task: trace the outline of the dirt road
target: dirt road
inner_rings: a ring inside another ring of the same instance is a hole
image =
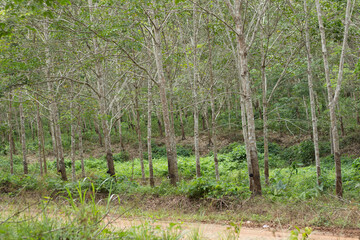
[[[291,231],[289,230],[283,230],[273,229],[269,227],[263,228],[250,228],[243,225],[240,230],[240,235],[238,239],[243,240],[286,240],[289,238]],[[223,239],[228,239],[226,238],[231,230],[228,230],[229,226],[218,224],[196,223],[187,222],[181,224],[181,229],[185,232],[190,233],[198,229],[204,239],[212,240]],[[346,237],[339,232],[335,234],[327,232],[313,231],[311,234],[309,239],[314,240],[360,240],[360,236]],[[124,229],[139,225],[144,224],[145,220],[135,219],[128,219],[123,218],[114,220],[108,219],[112,222],[111,226],[116,229],[120,228],[124,228]],[[162,221],[157,221],[150,224],[153,226],[159,226],[164,229],[169,227],[170,222]]]

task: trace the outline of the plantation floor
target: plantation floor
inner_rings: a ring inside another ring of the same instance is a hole
[[[226,239],[231,234],[235,234],[233,227],[229,227],[229,225],[221,224],[212,224],[197,222],[183,222],[182,223],[180,219],[178,222],[185,234],[197,231],[199,232],[203,239],[215,240],[218,239]],[[275,229],[267,227],[263,228],[255,228],[247,227],[245,222],[240,228],[239,240],[253,240],[286,240],[290,237],[291,231],[287,229]],[[344,231],[339,229],[339,233],[333,233],[322,231],[316,230],[311,233],[310,239],[315,240],[358,240],[360,236],[356,237],[345,237],[349,234],[354,234],[347,230]],[[139,219],[133,219],[123,218],[112,220],[112,217],[110,217],[106,220],[110,222],[110,226],[115,230],[118,228],[127,228],[144,224],[145,220]],[[171,224],[176,224],[176,223],[165,221],[156,221],[151,224],[154,226],[158,226],[162,228],[166,228]]]
[[[233,222],[238,223],[243,222],[240,228],[240,239],[253,240],[277,240],[288,239],[295,225],[302,229],[308,226],[314,229],[309,239],[318,240],[360,240],[359,218],[360,214],[357,204],[353,205],[327,199],[318,202],[312,201],[289,204],[272,202],[262,198],[250,200],[240,208],[234,208],[226,210],[214,209],[213,205],[205,202],[193,201],[183,197],[155,197],[139,198],[133,197],[113,199],[111,206],[102,223],[106,225],[107,229],[118,231],[122,229],[127,229],[133,226],[146,226],[146,224],[164,229],[174,226],[180,228],[187,237],[198,230],[203,239],[238,239],[230,236],[235,234]],[[36,193],[28,193],[14,198],[0,193],[0,222],[20,210],[21,214],[16,214],[21,220],[21,215],[26,218],[31,216],[36,218],[41,216],[41,209],[38,204],[43,199]],[[50,202],[46,209],[50,218],[57,216],[58,220],[66,219],[66,213],[71,207],[66,199],[59,197]],[[104,207],[105,200],[102,195],[98,197],[96,206],[105,213]],[[327,224],[323,225],[319,222],[311,221],[310,215],[317,219],[320,216],[329,218]],[[86,208],[91,208],[91,202],[86,204]],[[329,215],[330,211],[335,213]]]

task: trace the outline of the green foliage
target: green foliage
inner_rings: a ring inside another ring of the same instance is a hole
[[[159,146],[154,143],[152,143],[152,157],[153,159],[157,159],[168,156],[167,155],[166,148],[166,146]],[[192,149],[179,145],[177,147],[177,155],[179,156],[188,157],[192,155],[193,153]],[[148,154],[149,153],[145,152],[143,157],[145,158],[143,159],[148,159]]]
[[[295,229],[291,231],[291,233],[289,239],[290,240],[299,240],[298,236],[300,235],[302,237],[299,239],[304,240],[309,239],[309,237],[313,230],[309,227],[305,227],[302,231],[299,227],[295,226]]]
[[[231,182],[230,184],[226,181],[217,181],[213,179],[206,177],[200,177],[191,181],[186,188],[185,192],[188,197],[193,199],[208,198],[216,198],[220,199],[226,196],[237,196],[243,198],[249,197],[250,193],[245,187],[241,186],[237,186]]]
[[[360,157],[356,159],[355,159],[352,164],[353,169],[357,171],[360,171]]]
[[[129,152],[125,151],[122,151],[118,153],[113,155],[113,160],[116,162],[121,162],[128,161],[130,160],[130,156]]]

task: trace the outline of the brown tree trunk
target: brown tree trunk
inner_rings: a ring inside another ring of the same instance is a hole
[[[148,94],[147,98],[148,110],[147,118],[148,116],[147,131],[147,142],[148,152],[149,172],[149,176],[150,186],[153,187],[155,186],[153,170],[152,153],[151,139],[152,135],[152,128],[151,130],[152,124],[152,83],[150,79],[148,79]]]
[[[27,153],[26,145],[25,126],[25,118],[23,108],[22,92],[20,92],[19,100],[20,102],[19,108],[20,120],[21,138],[22,149],[23,159],[23,164],[24,174],[28,174],[28,170]]]
[[[58,115],[58,108],[57,103],[55,99],[53,99],[53,101],[51,104],[51,110],[52,118],[54,121],[54,130],[56,138],[56,143],[57,155],[59,159],[59,167],[58,172],[62,173],[61,174],[61,177],[63,181],[67,181],[67,177],[64,159],[64,155],[62,142],[61,135],[61,130]]]
[[[143,156],[143,149],[141,136],[140,119],[140,113],[138,100],[139,92],[139,88],[140,87],[136,86],[135,93],[135,106],[136,116],[134,116],[134,118],[136,117],[136,129],[138,137],[138,152],[141,166],[142,180],[143,184],[147,183],[146,182],[145,177],[145,170]]]
[[[169,176],[171,184],[175,185],[179,181],[177,161],[176,144],[174,133],[174,126],[170,124],[170,119],[168,107],[168,102],[166,94],[166,80],[164,75],[163,60],[161,42],[161,30],[154,12],[152,12],[152,17],[153,17],[152,21],[154,25],[153,35],[154,55],[156,63],[158,79],[159,81],[159,89],[162,108],[163,113],[163,117],[165,128],[165,137],[167,154],[168,162],[168,168]],[[156,6],[156,4],[153,0],[154,6]]]
[[[70,127],[71,129],[70,133],[71,141],[71,154],[70,152],[71,157],[71,161],[72,177],[72,181],[75,181],[76,179],[75,157],[76,146],[76,142],[75,138],[76,130],[75,121],[73,109],[74,107],[74,97],[72,96],[71,100],[70,98],[70,103],[71,121]],[[73,82],[71,82],[71,92],[72,94],[74,93],[74,89]]]
[[[256,195],[261,195],[261,185],[259,168],[258,161],[256,142],[255,126],[253,108],[252,101],[252,97],[248,67],[248,57],[247,45],[245,41],[245,37],[243,31],[241,0],[237,0],[234,4],[235,4],[235,22],[237,34],[237,46],[240,68],[240,80],[243,86],[244,101],[247,124],[247,134],[251,161],[252,171],[249,175],[250,179],[254,183],[252,191]]]
[[[82,179],[83,178],[87,177],[86,176],[84,163],[84,159],[83,152],[84,154],[83,145],[83,141],[82,134],[83,130],[81,117],[79,115],[78,128],[78,135],[79,155],[81,162]]]
[[[267,109],[268,105],[267,94],[267,86],[266,65],[266,53],[262,42],[261,44],[261,53],[262,63],[261,67],[262,83],[262,106],[263,110],[262,114],[263,118],[263,127],[264,149],[264,170],[265,182],[268,186],[269,182],[269,158],[268,137],[268,116]],[[262,30],[261,35],[262,40],[264,40],[263,32]]]
[[[319,186],[321,183],[320,179],[321,173],[321,168],[318,139],[319,139],[318,135],[317,120],[316,111],[315,96],[313,86],[313,81],[312,66],[311,68],[312,62],[311,45],[309,27],[308,20],[309,20],[307,0],[304,0],[304,4],[305,16],[306,20],[305,21],[305,35],[307,55],[307,69],[308,77],[309,95],[310,97],[311,115],[312,122],[313,138],[315,154],[315,158],[317,175],[317,182]]]
[[[194,123],[194,147],[195,151],[196,167],[196,177],[201,177],[200,155],[199,146],[199,119],[198,98],[197,92],[198,84],[198,71],[197,66],[198,62],[197,55],[197,33],[196,6],[197,5],[193,4],[193,40],[192,38],[193,50],[192,52],[193,56],[193,84],[192,89],[193,101]]]
[[[220,177],[218,163],[218,158],[217,153],[218,155],[217,142],[217,128],[215,102],[215,97],[214,90],[215,86],[212,61],[212,44],[211,31],[209,26],[210,16],[208,18],[208,25],[207,29],[208,35],[208,39],[209,45],[208,43],[209,57],[209,63],[208,61],[209,67],[210,89],[210,94],[211,116],[211,131],[213,146],[214,164],[216,180],[220,181]]]
[[[333,144],[334,152],[335,169],[336,177],[336,192],[337,196],[341,198],[343,195],[342,181],[341,164],[341,156],[340,152],[338,131],[337,127],[336,108],[340,92],[343,75],[344,61],[347,40],[351,18],[352,10],[352,0],[347,0],[346,14],[345,19],[345,26],[343,40],[342,50],[340,58],[339,69],[336,88],[333,96],[331,79],[330,78],[330,70],[328,60],[328,55],[326,43],[325,29],[322,17],[322,12],[320,2],[319,0],[315,0],[317,12],[320,33],[321,37],[321,41],[325,74],[326,81],[328,93],[328,97],[330,114],[331,128]]]
[[[186,136],[184,126],[183,116],[182,109],[179,109],[180,124],[182,136],[182,140],[185,140],[186,138]]]
[[[37,110],[37,123],[38,141],[39,159],[39,161],[40,175],[43,176],[43,163],[46,164],[45,160],[45,156],[43,155],[44,151],[44,142],[42,141],[43,139],[42,127],[40,113],[40,109],[38,101],[36,104]]]
[[[96,117],[94,120],[94,125],[95,131],[98,135],[99,143],[102,148],[103,145],[103,140],[101,131],[98,123],[98,119]]]
[[[12,97],[11,93],[8,94],[9,100],[9,107],[8,116],[9,132],[8,136],[9,140],[9,144],[10,162],[10,172],[13,176],[14,173],[13,162],[13,156],[14,152],[13,147],[14,147],[13,142],[13,137],[12,120],[12,101],[13,97]]]

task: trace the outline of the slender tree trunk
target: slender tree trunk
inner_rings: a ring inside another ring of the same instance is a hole
[[[138,137],[138,152],[141,166],[142,180],[143,184],[147,183],[146,182],[145,177],[145,170],[143,156],[143,149],[141,136],[140,119],[140,113],[139,109],[138,96],[140,95],[138,86],[136,86],[135,93],[135,106],[136,116],[134,116],[134,118],[136,117],[136,129]]]
[[[79,151],[79,155],[81,162],[82,179],[83,178],[87,177],[86,176],[84,163],[84,159],[83,152],[84,154],[83,145],[83,139],[82,134],[83,130],[81,117],[79,115],[78,128],[78,139]]]
[[[218,155],[217,142],[217,127],[216,116],[215,101],[215,97],[214,90],[215,86],[212,61],[212,44],[211,31],[209,26],[210,16],[208,18],[208,29],[207,27],[208,35],[208,39],[209,63],[208,61],[209,67],[210,88],[210,95],[211,115],[211,126],[213,147],[214,163],[216,180],[220,180],[219,168],[218,163],[218,158],[217,153]]]
[[[201,177],[200,155],[199,146],[199,119],[198,98],[197,94],[198,82],[198,71],[197,66],[198,62],[197,55],[197,31],[196,6],[194,2],[193,7],[193,37],[192,41],[193,47],[193,86],[192,90],[193,98],[193,103],[194,109],[193,107],[194,115],[194,146],[195,150],[196,168],[196,177]]]
[[[43,176],[43,162],[45,165],[45,156],[43,155],[43,151],[44,145],[43,140],[42,142],[43,136],[41,127],[41,123],[40,110],[39,104],[37,101],[36,105],[37,109],[37,123],[38,141],[39,159],[39,161],[40,175]]]
[[[212,141],[212,135],[211,135],[212,133],[210,127],[208,116],[207,113],[208,115],[208,109],[206,105],[206,104],[205,102],[204,106],[205,104],[203,112],[203,117],[205,120],[206,129],[208,137],[208,146],[211,146],[213,144]]]
[[[46,21],[44,25],[44,30],[45,48],[46,62],[46,66],[45,73],[47,82],[48,80],[47,86],[48,90],[51,95],[53,95],[52,90],[53,92],[53,87],[51,82],[49,82],[51,77],[51,70],[50,72],[51,66],[51,59],[49,46],[49,41],[50,37],[48,28],[49,24],[47,18]],[[53,107],[52,102],[49,102],[50,110],[50,129],[52,142],[53,150],[53,154],[56,161],[57,169],[59,172],[59,157],[58,153],[56,136],[56,132],[54,124],[55,120],[53,111],[54,111]]]
[[[123,141],[122,132],[122,119],[121,116],[118,120],[118,126],[119,140],[119,144],[122,151],[124,151],[125,150]],[[120,111],[120,107],[118,106],[117,105],[117,109],[118,113]]]
[[[154,37],[153,40],[155,60],[156,61],[157,73],[159,81],[159,88],[161,103],[162,105],[163,117],[165,128],[165,137],[167,154],[168,162],[168,168],[169,176],[171,184],[176,185],[179,179],[178,174],[177,158],[176,147],[176,143],[174,133],[174,129],[173,131],[174,126],[170,124],[170,119],[168,107],[168,102],[166,94],[166,80],[164,75],[163,60],[161,44],[161,30],[159,27],[158,21],[155,16],[155,13],[152,13],[153,17],[152,21],[154,22],[154,29],[153,33]]]
[[[71,120],[71,127],[70,125],[71,131],[70,135],[71,139],[71,161],[72,177],[72,181],[76,181],[76,175],[75,160],[76,142],[75,138],[76,130],[74,115],[73,108],[74,110],[74,97],[72,97],[72,98],[70,101]],[[71,90],[72,94],[74,93],[74,89],[73,82],[71,82]]]
[[[115,170],[112,151],[111,146],[111,127],[106,117],[108,113],[108,108],[106,100],[106,78],[104,69],[103,65],[104,63],[102,59],[96,59],[95,66],[95,71],[97,78],[97,82],[99,97],[99,103],[100,107],[99,112],[101,120],[101,124],[104,136],[104,143],[106,155],[106,158],[108,169],[107,173],[111,176],[115,176]],[[99,48],[98,39],[95,37],[92,38],[93,44],[94,54],[96,57],[99,53]],[[88,5],[90,13],[90,22],[93,23],[95,22],[93,18],[93,12],[94,6],[92,0],[88,0]],[[100,137],[100,130],[99,135]]]
[[[267,94],[267,87],[266,64],[266,53],[262,42],[261,47],[261,53],[262,63],[261,67],[262,81],[262,106],[263,110],[262,114],[263,118],[263,127],[264,149],[264,170],[265,182],[268,186],[269,182],[269,158],[268,137],[268,116],[267,109],[268,105]],[[263,32],[262,30],[261,35],[262,40],[264,40]]]
[[[159,130],[159,134],[162,139],[164,137],[164,133],[163,126],[160,114],[158,110],[155,111],[157,116],[157,121]]]
[[[304,0],[304,8],[306,17],[305,24],[305,38],[306,42],[307,58],[307,68],[308,78],[309,94],[310,98],[311,116],[312,122],[313,138],[315,154],[315,158],[317,175],[317,182],[319,186],[321,183],[320,179],[321,173],[321,168],[318,139],[319,139],[318,135],[317,120],[316,111],[315,96],[313,86],[313,81],[312,66],[311,68],[312,62],[311,45],[308,18],[309,20],[308,11],[308,7],[307,0]]]
[[[13,176],[14,173],[13,162],[13,152],[14,154],[13,146],[14,148],[13,141],[13,137],[12,120],[12,96],[10,92],[8,96],[9,98],[9,107],[8,116],[9,130],[9,134],[8,136],[9,140],[9,144],[10,162],[10,172]]]
[[[252,169],[252,173],[249,174],[250,180],[252,177],[253,184],[253,194],[257,195],[261,195],[261,185],[259,168],[257,152],[256,142],[255,125],[253,109],[249,74],[248,67],[248,57],[247,45],[245,41],[245,37],[243,33],[243,25],[241,17],[241,1],[235,1],[235,20],[237,35],[237,47],[240,67],[239,68],[241,73],[240,76],[240,80],[243,86],[244,102],[246,110],[247,130],[248,146],[249,146],[251,162]]]
[[[61,130],[58,115],[58,106],[56,100],[53,100],[52,104],[51,102],[51,107],[52,119],[54,119],[54,127],[56,139],[56,144],[57,152],[59,159],[59,167],[58,171],[61,173],[61,177],[63,181],[67,181],[67,177],[64,159],[64,155],[62,142],[61,135]]]
[[[346,48],[347,40],[351,18],[352,10],[352,0],[347,0],[346,14],[345,19],[345,26],[344,33],[342,50],[340,58],[339,69],[337,81],[337,85],[333,96],[330,75],[330,70],[328,60],[328,55],[326,43],[325,29],[322,17],[322,12],[320,2],[319,0],[315,0],[317,12],[320,33],[325,73],[325,76],[327,85],[329,106],[330,114],[331,128],[333,144],[334,152],[335,167],[336,177],[336,192],[337,196],[341,198],[343,195],[342,181],[341,164],[341,157],[339,143],[339,138],[337,126],[336,107],[338,100],[340,92],[343,75],[344,61],[345,52]]]
[[[24,174],[28,174],[28,170],[27,153],[26,144],[25,125],[25,118],[23,108],[22,92],[21,91],[19,98],[20,103],[19,107],[20,119],[21,139],[22,147],[23,160],[23,164]]]
[[[98,138],[100,146],[103,146],[103,140],[101,131],[99,125],[98,120],[96,117],[94,120],[94,125],[95,131],[98,135]]]
[[[182,109],[179,109],[180,124],[182,136],[182,140],[185,140],[186,138],[186,136],[184,126],[183,116]]]
[[[149,172],[149,176],[150,186],[153,187],[155,186],[153,170],[152,153],[151,139],[152,135],[152,128],[151,130],[152,124],[152,83],[150,79],[148,79],[148,94],[147,98],[148,110],[147,118],[148,116],[147,131],[147,140],[148,154]]]

